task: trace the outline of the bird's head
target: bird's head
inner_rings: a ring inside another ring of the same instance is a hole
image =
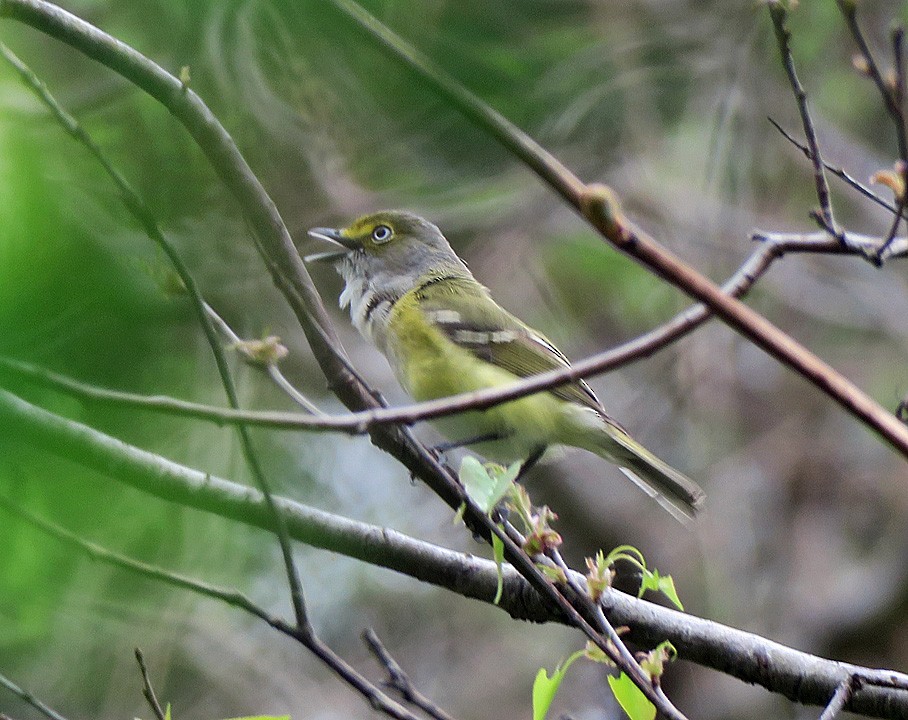
[[[306,262],[327,262],[333,264],[349,285],[351,281],[364,282],[374,287],[389,284],[397,288],[409,289],[432,277],[461,276],[470,273],[436,225],[410,211],[379,211],[361,217],[342,229],[314,228],[308,231],[310,237],[332,244],[329,250],[305,256]]]

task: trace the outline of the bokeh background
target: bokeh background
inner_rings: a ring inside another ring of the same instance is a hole
[[[536,471],[528,484],[535,500],[555,508],[572,564],[598,549],[633,542],[660,571],[672,573],[688,610],[813,653],[875,666],[908,666],[908,474],[905,462],[828,399],[721,325],[714,322],[653,357],[591,381],[612,414],[655,451],[700,481],[709,494],[709,513],[691,530],[679,526],[598,458],[574,451]],[[646,332],[686,306],[685,298],[611,250],[528,171],[419,81],[381,53],[328,2],[71,0],[62,4],[176,72],[189,65],[193,86],[222,120],[274,199],[302,250],[311,249],[304,230],[384,207],[409,207],[435,220],[497,298],[578,358]],[[808,163],[769,126],[768,115],[797,132],[797,115],[766,12],[751,1],[371,0],[364,5],[569,164],[583,179],[613,184],[632,218],[697,268],[722,281],[752,252],[751,230],[813,230],[806,213],[816,204]],[[120,204],[114,186],[0,63],[0,351],[107,387],[224,403],[212,358],[185,298],[166,292],[167,263]],[[360,718],[370,712],[362,701],[294,645],[230,609],[93,563],[5,515],[0,518],[0,670],[72,718],[148,717],[131,649],[144,649],[160,697],[174,704],[175,717],[213,718],[288,712],[295,718]],[[36,70],[136,187],[187,261],[210,303],[246,338],[278,333],[292,352],[283,367],[294,382],[327,410],[338,410],[298,328],[257,256],[237,207],[179,124],[138,90],[66,47],[6,19],[0,37]],[[358,634],[372,626],[422,689],[461,719],[529,715],[532,679],[583,644],[574,631],[511,622],[501,611],[335,555],[300,547],[296,552],[317,629],[347,659],[381,679]],[[288,612],[286,586],[273,537],[147,497],[18,442],[14,428],[0,436],[0,491],[110,549],[241,589],[275,611]],[[901,262],[878,269],[856,259],[793,257],[778,263],[748,302],[892,409],[908,390],[908,282]],[[365,439],[255,432],[270,477],[280,492],[312,505],[469,552],[488,553],[452,522],[448,509]],[[827,158],[861,179],[892,164],[896,142],[877,94],[851,67],[852,45],[833,1],[803,2],[792,19],[795,53]],[[188,465],[248,483],[234,432],[197,423],[92,406],[3,377],[2,385],[41,405]],[[671,696],[693,718],[816,715],[715,673],[678,662],[665,681]],[[552,709],[578,719],[618,717],[600,666],[576,665]],[[358,337],[338,310],[336,324],[357,367],[393,402],[405,401],[382,357]],[[835,210],[852,231],[884,233],[890,218],[834,181]],[[859,9],[873,49],[885,53],[890,21],[908,19],[905,3],[867,0]],[[244,405],[288,409],[288,401],[257,372],[235,363]],[[341,284],[328,268],[313,277],[332,309]],[[35,712],[3,693],[0,709],[19,719]]]

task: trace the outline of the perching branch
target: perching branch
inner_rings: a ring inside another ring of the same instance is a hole
[[[612,589],[602,596],[601,607],[612,625],[630,627],[629,640],[651,647],[668,638],[676,647],[681,658],[714,669],[806,704],[825,705],[843,680],[854,675],[868,680],[851,699],[847,708],[866,715],[884,717],[908,711],[908,677],[899,673],[865,668],[816,657],[742,631],[641,600]],[[0,425],[15,427],[25,442],[72,459],[107,476],[157,497],[266,530],[270,525],[260,492],[186,467],[128,445],[81,424],[49,413],[0,389]],[[385,529],[351,521],[279,497],[275,500],[286,519],[291,537],[312,546],[338,552],[490,604],[496,594],[497,570],[495,562],[452,551]],[[504,593],[498,607],[517,619],[574,624],[546,597],[539,594],[511,565],[503,566]],[[571,580],[582,583],[583,577],[573,572]]]
[[[484,103],[430,60],[351,0],[332,0],[333,4],[393,58],[400,62],[429,84],[467,117],[499,141],[581,214],[612,245],[708,308],[710,312],[779,361],[802,376],[875,431],[888,443],[908,459],[908,428],[851,382],[758,313],[734,298],[633,225],[623,216],[613,193],[603,186],[584,184],[567,168],[526,134]]]
[[[375,427],[385,425],[407,425],[469,410],[482,409],[583,378],[610,371],[649,356],[698,327],[712,316],[704,305],[695,305],[683,311],[670,321],[628,342],[574,363],[568,368],[563,368],[532,376],[505,386],[399,407],[361,411],[342,416],[320,415],[316,417],[277,411],[250,411],[226,409],[163,396],[145,396],[106,389],[84,383],[26,362],[0,356],[0,370],[83,399],[209,421],[220,425],[240,423],[276,429],[307,431],[335,431],[353,435],[366,433]],[[760,245],[723,286],[724,291],[733,296],[744,296],[776,261],[790,254],[822,254],[873,258],[881,242],[875,237],[848,233],[845,245],[824,232],[806,233],[766,233],[757,231],[751,236]],[[908,237],[900,237],[886,249],[886,259],[908,258]]]

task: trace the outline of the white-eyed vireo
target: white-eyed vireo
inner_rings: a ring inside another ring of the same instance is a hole
[[[308,235],[333,244],[331,250],[307,256],[305,260],[331,262],[345,281],[339,305],[349,308],[354,326],[384,353],[401,385],[415,400],[428,400],[512,383],[520,378],[569,365],[569,361],[548,339],[499,306],[475,278],[435,225],[410,212],[385,211],[361,217],[344,229],[313,228]],[[480,411],[464,413],[436,421],[444,433],[490,459],[504,462],[537,457],[547,446],[564,445],[584,448],[616,464],[646,491],[690,516],[703,504],[704,494],[695,483],[650,453],[608,416],[587,382],[579,381]]]

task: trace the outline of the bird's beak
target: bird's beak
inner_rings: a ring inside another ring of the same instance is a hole
[[[311,238],[329,243],[334,248],[326,251],[310,254],[303,257],[304,262],[334,262],[344,257],[357,247],[355,243],[341,234],[337,229],[317,227],[309,230],[307,234]]]

